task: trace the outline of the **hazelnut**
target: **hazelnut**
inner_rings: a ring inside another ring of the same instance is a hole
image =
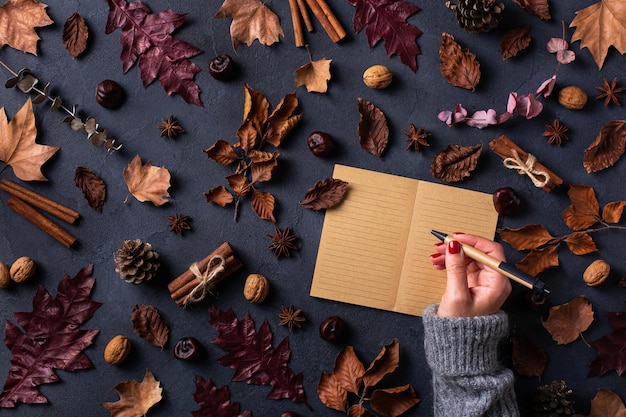
[[[0,288],[7,288],[10,284],[10,273],[9,269],[7,265],[1,262],[0,263]]]
[[[382,65],[374,65],[365,70],[363,74],[363,81],[366,86],[370,88],[377,89],[383,89],[387,87],[391,84],[393,77],[393,73],[386,67]]]
[[[583,279],[588,286],[595,286],[599,285],[607,279],[610,273],[610,265],[606,261],[602,260],[596,260],[589,265],[586,269],[583,274]]]
[[[131,345],[130,340],[126,337],[122,335],[118,335],[111,339],[105,348],[104,353],[104,358],[107,363],[111,365],[115,365],[120,364],[126,359],[129,354],[131,349]]]
[[[29,280],[34,275],[36,268],[34,261],[30,258],[25,256],[17,259],[12,265],[10,269],[10,277],[14,282],[19,283],[25,282]]]
[[[579,110],[583,108],[586,103],[588,99],[587,95],[581,88],[574,86],[568,86],[561,89],[558,94],[558,102],[566,108],[575,110]]]
[[[245,283],[243,292],[245,297],[249,302],[254,303],[259,303],[263,302],[266,298],[269,292],[269,287],[270,287],[268,279],[263,276],[259,274],[250,274],[247,278]]]
[[[108,109],[115,109],[121,106],[124,100],[125,96],[124,92],[120,85],[116,82],[112,80],[107,79],[99,83],[97,86],[95,96],[96,94],[96,101],[102,106]]]

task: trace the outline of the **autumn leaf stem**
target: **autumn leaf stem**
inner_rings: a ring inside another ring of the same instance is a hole
[[[0,169],[0,174],[5,170],[8,165],[7,163],[4,163],[2,167]]]
[[[626,230],[626,226],[621,226],[607,223],[603,221],[598,222],[604,227],[591,228],[583,230],[576,231],[560,237],[554,237],[559,241],[565,240],[568,237],[574,233],[586,233],[588,234],[602,231],[611,230]]]
[[[588,348],[592,348],[592,347],[586,340],[582,332],[581,331],[580,336],[582,340],[587,346]]]

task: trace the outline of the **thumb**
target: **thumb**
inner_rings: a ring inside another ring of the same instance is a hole
[[[465,258],[462,248],[461,243],[455,240],[452,240],[448,242],[445,255],[445,263],[447,274],[446,295],[455,297],[453,299],[462,299],[469,298],[470,294],[468,286],[467,274]]]

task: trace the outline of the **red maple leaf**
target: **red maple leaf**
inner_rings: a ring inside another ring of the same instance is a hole
[[[257,332],[255,328],[255,324],[248,312],[242,320],[238,320],[232,309],[223,312],[216,308],[209,307],[210,323],[220,334],[210,342],[228,353],[216,361],[235,370],[232,381],[239,381],[257,385],[269,385],[273,388],[266,397],[270,399],[281,399],[286,398],[296,402],[307,403],[302,383],[303,379],[302,373],[296,375],[288,366],[290,351],[287,337],[274,349],[272,345],[272,333],[268,323],[264,321]]]
[[[200,54],[202,51],[183,41],[170,36],[172,32],[183,24],[188,14],[179,14],[170,9],[165,10],[157,14],[151,14],[149,9],[140,0],[130,3],[125,0],[108,0],[110,10],[106,26],[105,33],[109,34],[119,28],[123,30],[119,41],[123,46],[121,56],[124,74],[128,71],[138,59],[141,78],[145,88],[158,77],[161,84],[168,94],[177,93],[188,103],[203,106],[199,96],[201,90],[194,80],[195,74],[199,72],[201,68],[187,59]]]
[[[40,285],[33,299],[33,312],[17,312],[13,314],[20,327],[9,321],[6,322],[5,343],[12,353],[11,367],[0,398],[0,407],[14,407],[18,402],[27,403],[47,403],[47,399],[35,388],[39,385],[58,381],[58,376],[54,373],[54,369],[69,371],[92,368],[93,364],[82,351],[91,344],[99,330],[82,330],[78,327],[90,318],[102,303],[91,300],[90,294],[95,281],[92,277],[93,265],[88,265],[79,271],[73,279],[65,275],[59,285],[55,299]]]
[[[194,399],[201,408],[191,412],[193,417],[251,417],[251,411],[246,411],[240,414],[239,411],[239,403],[231,403],[229,390],[227,386],[221,388],[217,388],[211,379],[205,379],[196,374],[195,379],[196,390],[194,394]]]
[[[596,348],[597,352],[597,357],[589,364],[589,377],[605,375],[608,371],[615,370],[621,376],[626,370],[626,312],[606,312],[610,324],[615,331],[591,343],[592,347]]]
[[[385,47],[388,57],[396,53],[403,63],[408,66],[415,72],[417,71],[417,63],[416,58],[421,52],[416,40],[422,33],[420,29],[405,20],[420,10],[420,8],[408,2],[400,0],[348,0],[348,3],[357,8],[353,18],[354,32],[358,33],[365,27],[369,45],[372,49],[381,39],[385,41]]]

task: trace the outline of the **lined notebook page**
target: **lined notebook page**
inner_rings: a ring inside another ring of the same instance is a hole
[[[340,206],[326,211],[311,290],[312,296],[381,309],[420,316],[426,305],[439,300],[445,286],[445,273],[433,270],[428,259],[436,240],[430,233],[430,228],[450,232],[460,230],[493,238],[497,220],[490,195],[402,177],[337,165],[332,177],[349,182],[349,190]]]

